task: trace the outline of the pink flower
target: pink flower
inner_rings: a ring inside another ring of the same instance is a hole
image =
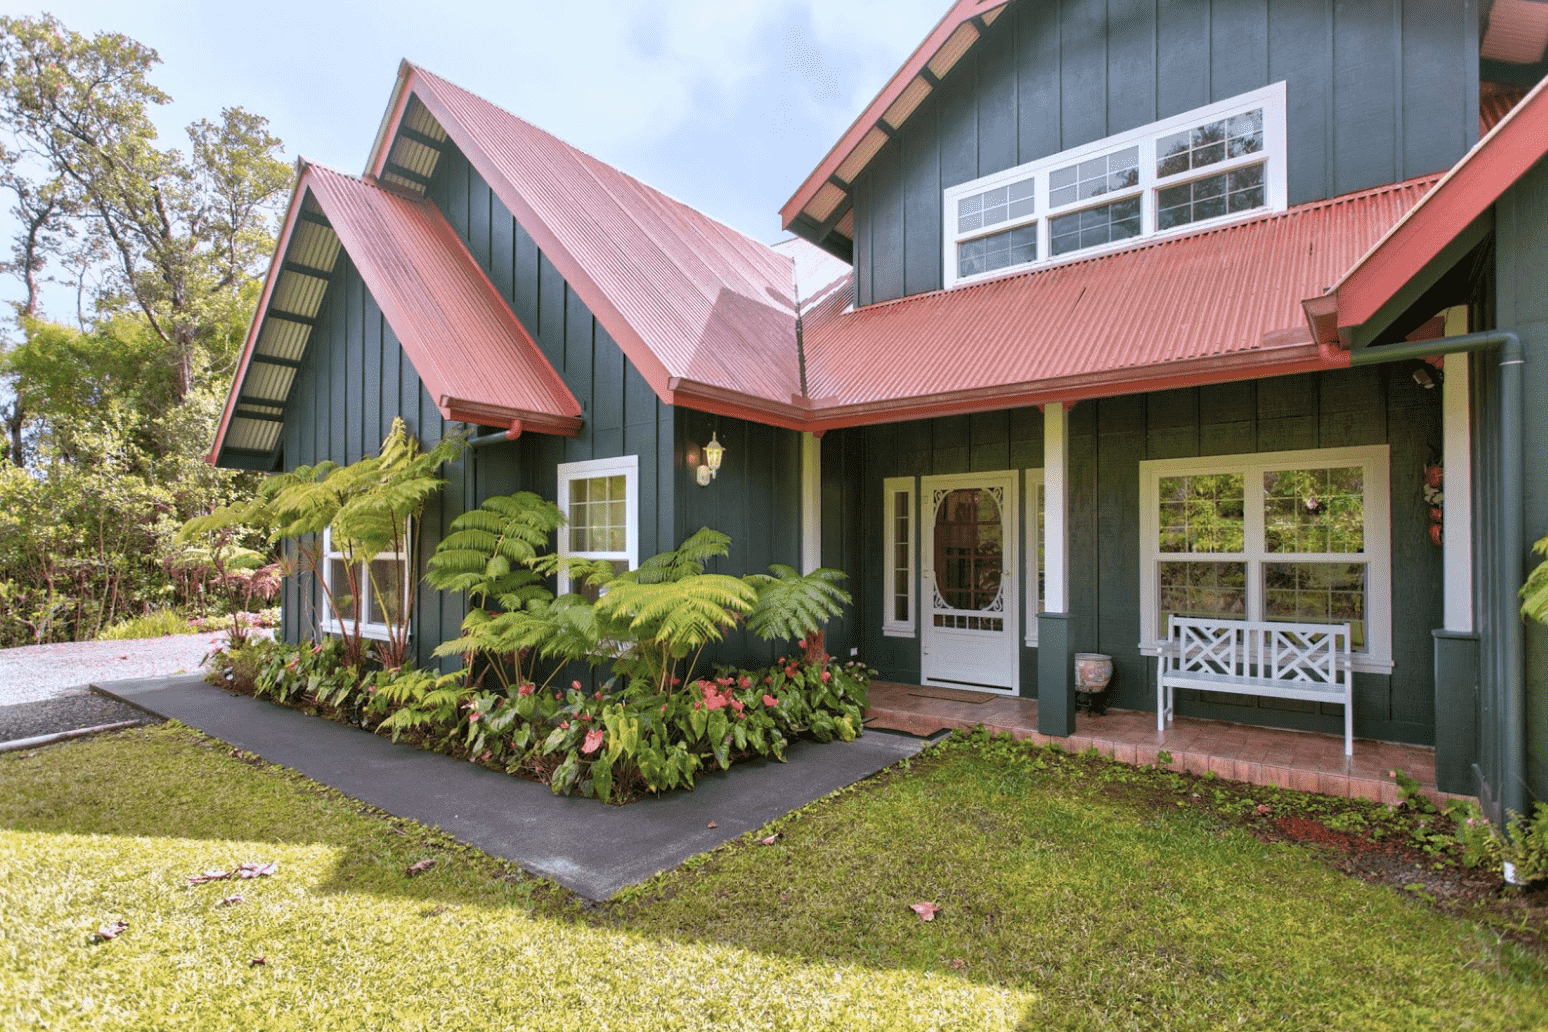
[[[562,693],[556,692],[554,696],[556,701],[562,701],[563,698]]]
[[[523,683],[519,686],[518,695],[523,696],[529,696],[533,694],[534,690],[534,685],[530,683]]]
[[[480,712],[475,709],[470,711],[468,719],[470,723],[477,722],[480,718]]]
[[[599,700],[603,697],[601,691],[596,691],[593,696],[594,699]]]
[[[797,642],[798,647],[805,649],[806,645],[806,640],[802,639]]]
[[[744,711],[745,705],[742,701],[734,698],[730,698],[729,703],[738,717],[742,716]]]
[[[558,726],[563,730],[568,730],[570,726],[569,721],[564,721]]]
[[[582,691],[582,685],[579,680],[572,680],[572,688],[577,691]]]
[[[581,751],[585,754],[590,754],[595,752],[602,746],[604,739],[604,731],[599,728],[587,731]]]
[[[591,714],[587,713],[582,713],[580,716],[580,720],[584,722],[588,722],[592,720]]]
[[[765,706],[771,708],[776,707],[779,703],[778,699],[767,694],[763,694],[763,702]]]
[[[752,687],[752,682],[751,678],[745,675],[742,675],[737,682],[739,687],[746,689]]]
[[[824,683],[830,681],[831,677],[831,673],[828,671],[823,671],[821,675],[821,679]]]

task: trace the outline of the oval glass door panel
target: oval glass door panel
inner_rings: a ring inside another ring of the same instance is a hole
[[[980,488],[952,490],[942,498],[937,508],[934,530],[933,555],[938,608],[962,611],[985,611],[999,608],[1004,566],[1004,520],[999,503],[991,490]],[[957,626],[958,620],[938,620],[938,626]],[[972,629],[995,630],[999,627],[976,627]],[[959,625],[966,629],[966,620]]]

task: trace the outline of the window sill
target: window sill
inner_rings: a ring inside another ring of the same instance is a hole
[[[904,638],[913,638],[916,636],[913,628],[891,627],[884,627],[882,630],[883,635],[887,637]]]
[[[362,623],[359,630],[360,636],[367,639],[381,641],[390,640],[390,630],[386,624],[376,624]],[[325,620],[320,623],[320,630],[324,633],[343,637],[346,632],[346,626],[337,621]],[[349,625],[348,630],[353,633],[353,625]]]

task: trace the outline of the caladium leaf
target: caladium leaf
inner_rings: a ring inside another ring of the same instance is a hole
[[[434,857],[416,862],[407,868],[407,875],[411,877],[425,872],[431,869],[436,863]]]
[[[240,865],[232,872],[234,876],[244,879],[248,879],[273,875],[277,869],[277,862],[260,863],[248,862]]]
[[[776,833],[759,840],[759,844],[766,846],[770,846],[774,844],[780,836]]]
[[[233,894],[220,900],[217,905],[224,907],[237,905],[243,902],[243,896],[240,894]]]
[[[914,911],[922,921],[930,922],[934,920],[935,915],[941,908],[932,902],[924,901],[910,904],[910,909]]]

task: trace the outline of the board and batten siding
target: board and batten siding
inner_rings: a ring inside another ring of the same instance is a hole
[[[409,431],[428,448],[459,427],[444,420],[347,253],[341,253],[288,401],[281,441],[284,469],[330,460],[345,465],[377,453],[396,416],[402,416]],[[491,455],[465,454],[440,472],[448,484],[428,503],[419,523],[421,577],[425,562],[448,525],[467,508],[480,478],[496,475],[488,468],[501,460]],[[430,655],[437,644],[456,634],[464,614],[462,597],[441,594],[421,585],[413,618],[412,651],[420,666],[455,665],[455,660],[437,661]],[[304,568],[285,581],[282,593],[282,637],[291,643],[316,636],[323,600],[321,588]]]
[[[854,183],[856,304],[864,305],[942,288],[942,196],[944,189],[1281,81],[1286,82],[1289,204],[1299,204],[1450,168],[1476,142],[1478,119],[1477,0],[1018,0],[1000,17],[875,157]]]
[[[1390,676],[1357,672],[1354,678],[1356,735],[1425,745],[1434,742],[1433,628],[1441,625],[1441,553],[1428,539],[1428,515],[1421,488],[1422,469],[1441,440],[1440,392],[1421,390],[1403,370],[1379,366],[1084,401],[1070,413],[1070,545],[1072,640],[1075,651],[1107,653],[1114,658],[1113,704],[1121,709],[1154,710],[1156,661],[1140,655],[1139,566],[1140,462],[1146,460],[1381,444],[1390,445],[1394,671]],[[920,639],[883,636],[883,482],[885,478],[1042,467],[1042,418],[1037,409],[1020,409],[849,431],[863,436],[864,466],[861,559],[866,602],[860,634],[862,655],[887,680],[918,684]],[[1177,707],[1182,715],[1341,734],[1341,706],[1184,691]],[[1021,648],[1022,695],[1036,695],[1036,649]],[[916,598],[924,598],[916,564]],[[1023,519],[1023,557],[1029,547]],[[916,513],[915,534],[925,521]]]

